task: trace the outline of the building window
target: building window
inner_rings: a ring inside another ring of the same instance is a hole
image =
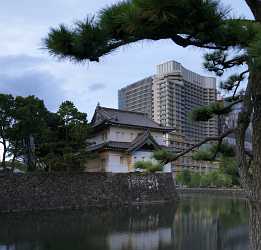
[[[116,138],[119,139],[120,137],[121,132],[120,134],[120,132],[116,132]]]
[[[105,141],[107,140],[107,133],[105,132],[103,133],[102,134],[102,140]]]
[[[121,156],[120,159],[120,164],[124,164],[124,157]]]

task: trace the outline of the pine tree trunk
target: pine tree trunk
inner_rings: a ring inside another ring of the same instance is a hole
[[[7,148],[5,138],[3,141],[3,146],[2,161],[2,165],[3,171],[6,171],[6,158]]]
[[[250,202],[249,204],[250,212],[249,227],[250,245],[250,250],[261,250],[261,203],[259,202]]]
[[[252,78],[253,88],[252,92],[253,108],[252,126],[253,132],[253,159],[251,167],[252,171],[252,196],[250,202],[250,242],[251,250],[261,250],[261,71],[255,71]]]
[[[250,64],[250,74],[249,81],[245,96],[242,110],[239,115],[238,119],[237,138],[237,156],[239,160],[240,181],[244,189],[246,190],[249,200],[250,217],[249,222],[250,250],[261,250],[261,73]],[[246,130],[250,126],[252,130],[252,157],[251,162],[245,150],[245,136]]]
[[[255,69],[251,68],[250,76],[250,80],[249,84],[251,84],[250,93],[250,99],[252,104],[249,102],[244,102],[245,117],[249,117],[241,122],[242,124],[239,123],[239,127],[243,128],[239,134],[238,140],[241,144],[240,149],[237,153],[241,152],[241,178],[242,184],[248,193],[250,214],[249,225],[250,246],[250,250],[261,250],[261,72]],[[246,126],[248,122],[247,121],[248,118],[250,118],[252,127],[252,146],[253,148],[252,153],[253,157],[250,164],[246,156],[245,152],[242,152],[244,143],[244,121]],[[249,114],[248,111],[252,111]]]

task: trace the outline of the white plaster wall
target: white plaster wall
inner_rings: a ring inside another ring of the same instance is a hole
[[[88,142],[90,142],[98,144],[105,143],[103,142],[108,141],[109,131],[109,129],[106,129],[100,132],[95,136],[89,139],[88,138]],[[106,140],[106,138],[105,136],[104,138],[104,134],[106,134],[107,138]]]
[[[106,172],[119,173],[127,173],[128,171],[128,167],[126,159],[123,158],[123,162],[121,162],[121,157],[122,155],[120,153],[110,152],[108,156],[108,159],[106,168]]]
[[[172,172],[171,167],[171,163],[166,164],[163,168],[163,172],[166,173],[171,173]]]
[[[126,142],[130,142],[134,140],[137,136],[140,133],[144,132],[143,130],[135,129],[123,128],[111,127],[109,131],[108,139],[112,141]]]
[[[133,141],[137,136],[140,133],[144,133],[144,130],[140,129],[119,128],[115,127],[111,127],[109,130],[108,136],[108,140],[112,141],[129,142]],[[159,145],[165,145],[164,134],[163,132],[151,132],[151,134],[156,141]]]

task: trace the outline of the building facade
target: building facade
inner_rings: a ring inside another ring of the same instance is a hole
[[[205,77],[186,69],[180,64],[174,61],[170,61],[157,66],[157,73],[153,79],[153,119],[165,126],[173,127],[185,137],[186,141],[190,140],[193,143],[197,143],[206,137],[218,135],[218,123],[216,117],[207,122],[195,122],[190,119],[190,112],[197,107],[207,105],[216,101],[217,96],[216,85],[216,79],[211,77]]]
[[[94,159],[88,161],[86,165],[86,171],[91,172],[102,172],[123,173],[136,171],[135,164],[138,161],[151,161],[157,163],[152,157],[154,151],[166,148],[166,134],[170,132],[172,129],[163,127],[147,117],[144,113],[125,111],[97,106],[95,113],[91,122],[92,130],[92,135],[89,141],[91,145],[86,149],[95,155]],[[163,169],[164,172],[171,172],[171,164],[166,164]]]
[[[210,104],[217,100],[216,78],[202,76],[183,67],[181,64],[174,61],[170,61],[157,66],[156,75],[137,82],[119,90],[118,96],[119,100],[119,107],[125,110],[134,111],[138,110],[144,112],[155,121],[165,127],[173,127],[176,132],[169,133],[166,139],[167,145],[175,152],[180,152],[194,145],[206,137],[214,136],[218,136],[218,119],[214,118],[206,122],[195,122],[190,119],[190,114],[192,110],[198,107]],[[191,154],[188,154],[176,162],[176,167],[198,169],[209,169],[210,164],[197,162],[192,160]]]
[[[153,77],[148,77],[119,90],[118,93],[118,108],[122,110],[132,111],[139,112],[147,114],[149,118],[152,118],[153,109],[152,90]]]

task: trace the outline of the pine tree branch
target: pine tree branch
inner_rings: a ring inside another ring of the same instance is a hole
[[[239,79],[240,79],[237,84],[233,94],[232,99],[234,99],[237,93],[237,91],[240,85],[244,79],[244,75],[250,72],[248,71],[250,70],[247,70],[243,72],[239,75]]]
[[[179,35],[175,35],[171,37],[172,41],[176,43],[176,44],[185,48],[189,46],[196,46],[202,48],[218,50],[227,50],[228,48],[229,47],[223,46],[216,46],[205,44],[202,42],[194,40],[193,42],[190,37],[188,38],[184,38]]]
[[[200,147],[208,142],[215,141],[221,142],[222,144],[223,139],[229,135],[235,132],[235,129],[233,128],[228,130],[221,135],[216,137],[209,137],[203,140],[197,144],[196,144],[188,149],[176,155],[172,155],[169,159],[165,159],[163,160],[164,164],[178,160],[181,157],[189,153],[195,149]]]

